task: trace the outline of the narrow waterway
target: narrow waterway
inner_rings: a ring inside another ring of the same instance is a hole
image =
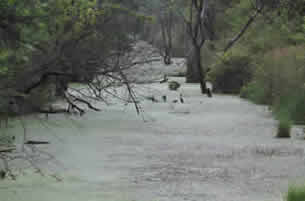
[[[40,145],[39,150],[43,151],[35,162],[38,167],[42,169],[45,176],[41,176],[32,169],[22,168],[16,181],[5,180],[0,182],[0,201],[100,201],[104,200],[125,201],[169,201],[176,200],[251,201],[255,200],[260,201],[280,200],[286,190],[289,183],[305,181],[305,162],[304,153],[305,141],[298,138],[295,131],[292,139],[275,139],[276,122],[265,107],[252,104],[237,97],[218,95],[210,98],[200,95],[199,86],[183,84],[178,93],[168,91],[166,84],[140,85],[137,90],[155,96],[160,102],[156,103],[146,100],[141,101],[142,114],[137,116],[133,104],[126,105],[118,103],[107,107],[100,105],[102,112],[89,112],[83,117],[69,117],[62,115],[50,115],[48,123],[29,117],[26,121],[28,138],[33,139],[50,141],[51,145]],[[185,104],[171,102],[179,97],[179,93],[184,95]],[[22,137],[22,127],[10,131]],[[160,97],[166,93],[168,102],[164,103]]]

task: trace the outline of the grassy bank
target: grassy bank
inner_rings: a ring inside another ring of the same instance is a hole
[[[279,120],[279,130],[285,128],[286,130],[290,128],[291,124],[305,124],[305,63],[304,54],[305,56],[304,46],[301,47],[293,46],[291,47],[275,49],[267,53],[259,64],[257,65],[252,82],[242,88],[241,93],[241,97],[246,98],[258,104],[266,104],[270,106],[276,119]]]
[[[284,200],[287,201],[304,201],[305,199],[305,185],[301,186],[292,185],[294,186],[290,186]]]

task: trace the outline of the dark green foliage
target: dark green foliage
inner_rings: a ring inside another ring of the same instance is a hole
[[[295,98],[295,102],[290,103],[293,104],[295,103],[295,107],[293,111],[292,112],[292,119],[298,124],[305,124],[305,92],[304,90],[303,94],[298,94],[300,95]]]
[[[284,97],[279,98],[278,102],[274,104],[273,108],[275,115],[279,117],[284,116],[288,117],[290,119],[295,123],[300,124],[305,124],[305,91],[304,91],[299,94],[288,95]]]
[[[278,127],[276,137],[279,138],[290,138],[291,136],[290,134],[292,122],[288,119],[285,119],[285,116],[284,119],[280,119],[278,125]]]
[[[215,91],[223,93],[237,94],[240,93],[241,88],[245,85],[251,80],[252,76],[252,72],[251,59],[249,56],[243,55],[231,55],[233,56],[228,56],[214,66],[208,75],[209,79],[212,81],[215,88]]]
[[[6,135],[2,133],[0,135],[0,145],[4,145],[6,146],[13,145],[15,142],[15,136]]]
[[[19,96],[36,107],[44,106],[49,100],[46,91],[50,85],[55,84],[56,91],[63,95],[68,83],[74,81],[87,83],[93,81],[96,73],[109,67],[103,65],[106,60],[114,60],[118,58],[105,58],[113,53],[126,51],[130,50],[133,39],[140,35],[149,41],[155,41],[156,45],[161,36],[161,30],[157,22],[159,18],[168,14],[173,15],[172,22],[172,55],[186,56],[190,51],[192,41],[187,39],[187,27],[181,17],[183,13],[186,21],[190,18],[190,1],[180,0],[175,1],[125,0],[92,1],[82,0],[56,0],[52,1],[40,0],[0,0],[0,84],[2,88],[2,93],[8,94],[8,89],[19,92]],[[210,19],[205,26],[211,27],[211,33],[206,32],[206,38],[201,56],[202,68],[207,69],[212,69],[208,76],[217,91],[225,93],[241,93],[242,97],[248,98],[258,103],[271,104],[276,112],[285,110],[290,119],[298,123],[304,121],[304,96],[299,95],[304,93],[305,75],[301,55],[304,55],[305,31],[305,8],[303,0],[247,1],[233,0],[211,1],[211,13],[207,14]],[[263,15],[259,15],[251,26],[230,52],[224,56],[222,51],[226,43],[238,33],[254,11],[253,6],[254,2],[264,3]],[[201,62],[194,63],[194,59],[201,57],[197,54],[190,62],[197,65]],[[45,74],[51,73],[62,73],[49,77]],[[287,56],[280,51],[294,52]],[[291,46],[299,46],[294,50],[288,49]],[[180,85],[175,85],[173,89],[177,90]]]
[[[5,107],[0,106],[0,116],[12,116],[12,111],[7,107],[9,101],[14,101],[19,108],[17,113],[22,114],[27,110],[34,112],[41,111],[49,102],[54,100],[55,93],[69,102],[65,94],[69,82],[74,81],[91,84],[95,77],[105,71],[110,72],[114,69],[114,63],[109,61],[116,61],[131,49],[131,34],[137,32],[146,19],[144,15],[139,15],[137,0],[130,5],[130,1],[94,1],[81,0],[77,1],[71,0],[56,0],[52,1],[38,0],[21,1],[15,0],[0,0],[0,85],[1,103]],[[9,94],[10,90],[16,92],[18,96]],[[95,87],[97,91],[103,87]],[[7,101],[4,101],[3,96],[7,97]],[[72,101],[76,99],[69,96]]]
[[[304,1],[300,0],[294,1],[284,0],[278,1],[270,1],[266,2],[266,7],[267,11],[263,17],[256,19],[256,23],[252,25],[245,36],[240,40],[238,45],[233,48],[233,51],[242,52],[250,58],[250,64],[254,67],[253,74],[251,81],[243,86],[240,92],[240,96],[259,104],[267,104],[271,106],[274,115],[279,121],[279,133],[288,133],[289,124],[298,123],[304,124],[305,120],[305,61],[304,57],[305,53],[305,26],[304,16],[305,6]],[[239,16],[247,16],[247,9],[250,7],[248,1],[240,1],[228,9],[229,17],[228,23],[234,30],[238,30],[247,18],[243,18]]]
[[[288,192],[285,198],[285,201],[304,201],[305,199],[305,187],[304,185],[298,186],[294,185],[289,187]]]
[[[305,123],[305,75],[304,46],[294,47],[276,49],[266,54],[264,58],[258,66],[254,75],[254,81],[243,87],[241,91],[241,97],[247,98],[257,103],[271,105],[275,116],[280,120],[289,120],[295,123]]]
[[[266,94],[264,90],[264,86],[254,81],[247,84],[248,85],[243,86],[240,92],[240,97],[248,99],[258,104],[268,104],[268,99]]]

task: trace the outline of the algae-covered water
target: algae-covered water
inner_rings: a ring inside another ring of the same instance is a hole
[[[303,182],[305,178],[304,141],[296,137],[285,140],[274,138],[277,123],[265,107],[254,105],[237,97],[216,95],[212,98],[201,96],[198,85],[183,84],[179,92],[169,92],[166,84],[150,84],[137,86],[138,93],[155,96],[160,102],[156,103],[143,99],[141,103],[142,113],[138,116],[132,104],[126,105],[118,102],[107,107],[100,103],[101,112],[88,112],[84,117],[59,115],[50,115],[47,122],[44,117],[29,116],[24,118],[28,139],[49,141],[50,145],[38,145],[39,157],[35,157],[35,165],[41,169],[44,176],[36,172],[29,164],[18,161],[11,165],[19,166],[17,181],[7,180],[0,180],[0,201],[101,201],[106,200],[125,201],[202,200],[225,201],[280,200],[289,183]],[[17,122],[8,132],[17,136],[17,143],[22,141],[23,129]],[[172,103],[172,101],[179,98],[181,92],[186,103]],[[161,98],[165,93],[169,98],[165,104]]]

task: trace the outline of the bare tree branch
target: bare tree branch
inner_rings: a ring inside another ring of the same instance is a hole
[[[247,22],[236,36],[232,38],[226,46],[224,50],[224,52],[227,52],[244,34],[248,29],[253,22],[254,22],[257,17],[262,11],[263,7],[259,7],[261,8],[257,9],[255,13],[249,18]]]

